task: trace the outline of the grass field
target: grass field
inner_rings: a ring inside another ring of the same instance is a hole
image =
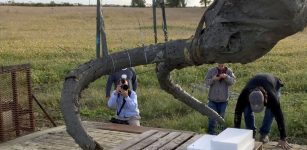
[[[81,64],[95,58],[95,51],[96,15],[94,7],[14,7],[0,6],[0,65],[11,65],[23,63],[31,63],[32,67],[33,89],[37,97],[59,123],[63,123],[62,117],[59,107],[59,101],[64,78],[67,73]],[[249,78],[258,72],[270,72],[281,78],[285,84],[282,97],[282,105],[285,117],[288,136],[291,142],[295,143],[306,144],[307,128],[307,69],[305,65],[307,61],[307,29],[303,31],[281,41],[265,56],[252,63],[246,64],[229,64],[237,78],[237,82],[232,88],[233,93],[239,93]],[[137,93],[142,119],[142,125],[149,126],[195,131],[201,133],[205,133],[208,119],[181,103],[159,88],[154,65],[148,65],[135,67],[138,74],[139,87]],[[153,37],[151,8],[124,8],[104,8],[104,15],[109,51],[113,52],[136,47],[143,44],[148,45],[154,43]],[[81,106],[81,113],[83,118],[88,120],[107,121],[114,112],[106,107],[106,100],[104,96],[104,89],[107,77],[103,77],[93,83],[82,93]],[[173,40],[189,38],[193,33],[204,10],[200,8],[169,8],[166,10],[169,30],[169,38]],[[194,96],[205,103],[207,102],[207,92],[197,85],[202,85],[206,71],[214,65],[204,65],[196,67],[192,67],[172,72],[173,79]],[[226,125],[232,128],[234,107],[236,99],[232,97],[226,116]],[[43,115],[37,107],[37,113],[36,117],[40,126],[50,126],[48,122],[43,119]],[[159,42],[163,42],[161,14],[158,14],[159,36]],[[277,124],[274,122],[271,135],[273,139],[278,139]],[[261,113],[257,117],[258,128],[261,121]]]

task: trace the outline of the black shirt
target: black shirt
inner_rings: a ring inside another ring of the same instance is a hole
[[[270,74],[266,74],[264,73],[262,74],[258,74],[248,81],[247,85],[244,88],[240,94],[236,105],[235,112],[234,124],[236,128],[240,128],[241,122],[242,113],[244,110],[244,108],[250,105],[248,98],[249,95],[252,90],[258,87],[263,87],[264,89],[267,93],[267,101],[265,104],[266,107],[269,108],[274,116],[278,126],[278,129],[280,133],[280,139],[285,139],[286,135],[284,119],[280,104],[278,95],[278,91],[283,85],[281,81],[276,77]]]

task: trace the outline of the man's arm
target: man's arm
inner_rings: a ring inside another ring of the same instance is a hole
[[[238,98],[237,103],[235,109],[234,123],[234,127],[236,128],[240,128],[241,124],[242,113],[246,105],[246,103],[247,99],[246,99],[248,94],[248,90],[244,89],[243,90],[240,94]]]
[[[132,91],[130,96],[128,96],[125,98],[126,102],[127,108],[132,111],[136,109],[138,104],[137,103],[137,94],[136,93]]]
[[[135,70],[132,68],[131,69],[133,75],[131,81],[132,81],[132,85],[133,91],[136,91],[137,89],[138,84]]]
[[[280,138],[281,140],[285,140],[286,138],[286,134],[284,118],[279,101],[278,100],[277,93],[272,91],[268,91],[268,106],[271,110],[274,116],[278,126],[278,129],[280,133]],[[274,90],[275,92],[275,89]]]
[[[112,85],[114,82],[115,77],[113,75],[109,75],[108,78],[106,85],[105,94],[106,98],[109,98],[110,97],[110,93],[111,91]]]
[[[118,93],[115,91],[113,91],[110,98],[109,97],[108,103],[108,107],[111,108],[115,108],[116,106],[116,101],[118,97]]]
[[[213,67],[212,69],[210,69],[207,73],[205,77],[205,83],[207,86],[211,86],[215,81],[215,76],[217,76],[213,73],[214,71]]]
[[[227,70],[227,71],[225,80],[228,85],[232,85],[236,82],[235,78],[236,78],[232,70],[230,69]]]

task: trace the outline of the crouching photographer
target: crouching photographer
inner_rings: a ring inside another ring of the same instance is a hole
[[[128,80],[124,79],[122,79],[118,81],[116,89],[113,91],[108,101],[108,107],[112,108],[116,108],[116,117],[114,117],[110,120],[112,123],[125,124],[129,125],[140,126],[140,119],[138,105],[137,98],[137,94],[133,91],[129,89]]]

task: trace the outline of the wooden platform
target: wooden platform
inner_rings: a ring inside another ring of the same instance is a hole
[[[113,150],[128,149],[134,150],[141,149],[147,149],[145,150],[154,149],[163,149],[167,150],[172,149],[176,149],[181,150],[186,149],[187,145],[188,145],[200,137],[201,135],[193,132],[173,130],[169,129],[154,128],[146,127],[133,127],[125,125],[120,125],[107,123],[91,122],[83,122],[83,124],[90,136],[91,136],[102,146],[106,149],[115,149]],[[46,130],[33,133],[4,143],[0,143],[0,150],[42,150],[40,149],[49,150],[79,150],[81,149],[74,141],[66,132],[65,126],[61,126],[59,127],[53,128]],[[256,143],[255,150],[261,150],[262,148],[267,150],[279,150],[274,146],[277,143],[270,143],[262,147],[260,143]],[[293,145],[293,150],[306,150],[305,147]]]
[[[203,135],[192,133],[187,133],[172,131],[167,131],[149,130],[137,136],[137,137],[127,141],[122,144],[119,145],[112,149],[113,150],[157,150],[155,149],[164,150],[186,150],[188,146],[202,136]],[[262,143],[257,142],[256,141],[254,150],[262,150]]]

